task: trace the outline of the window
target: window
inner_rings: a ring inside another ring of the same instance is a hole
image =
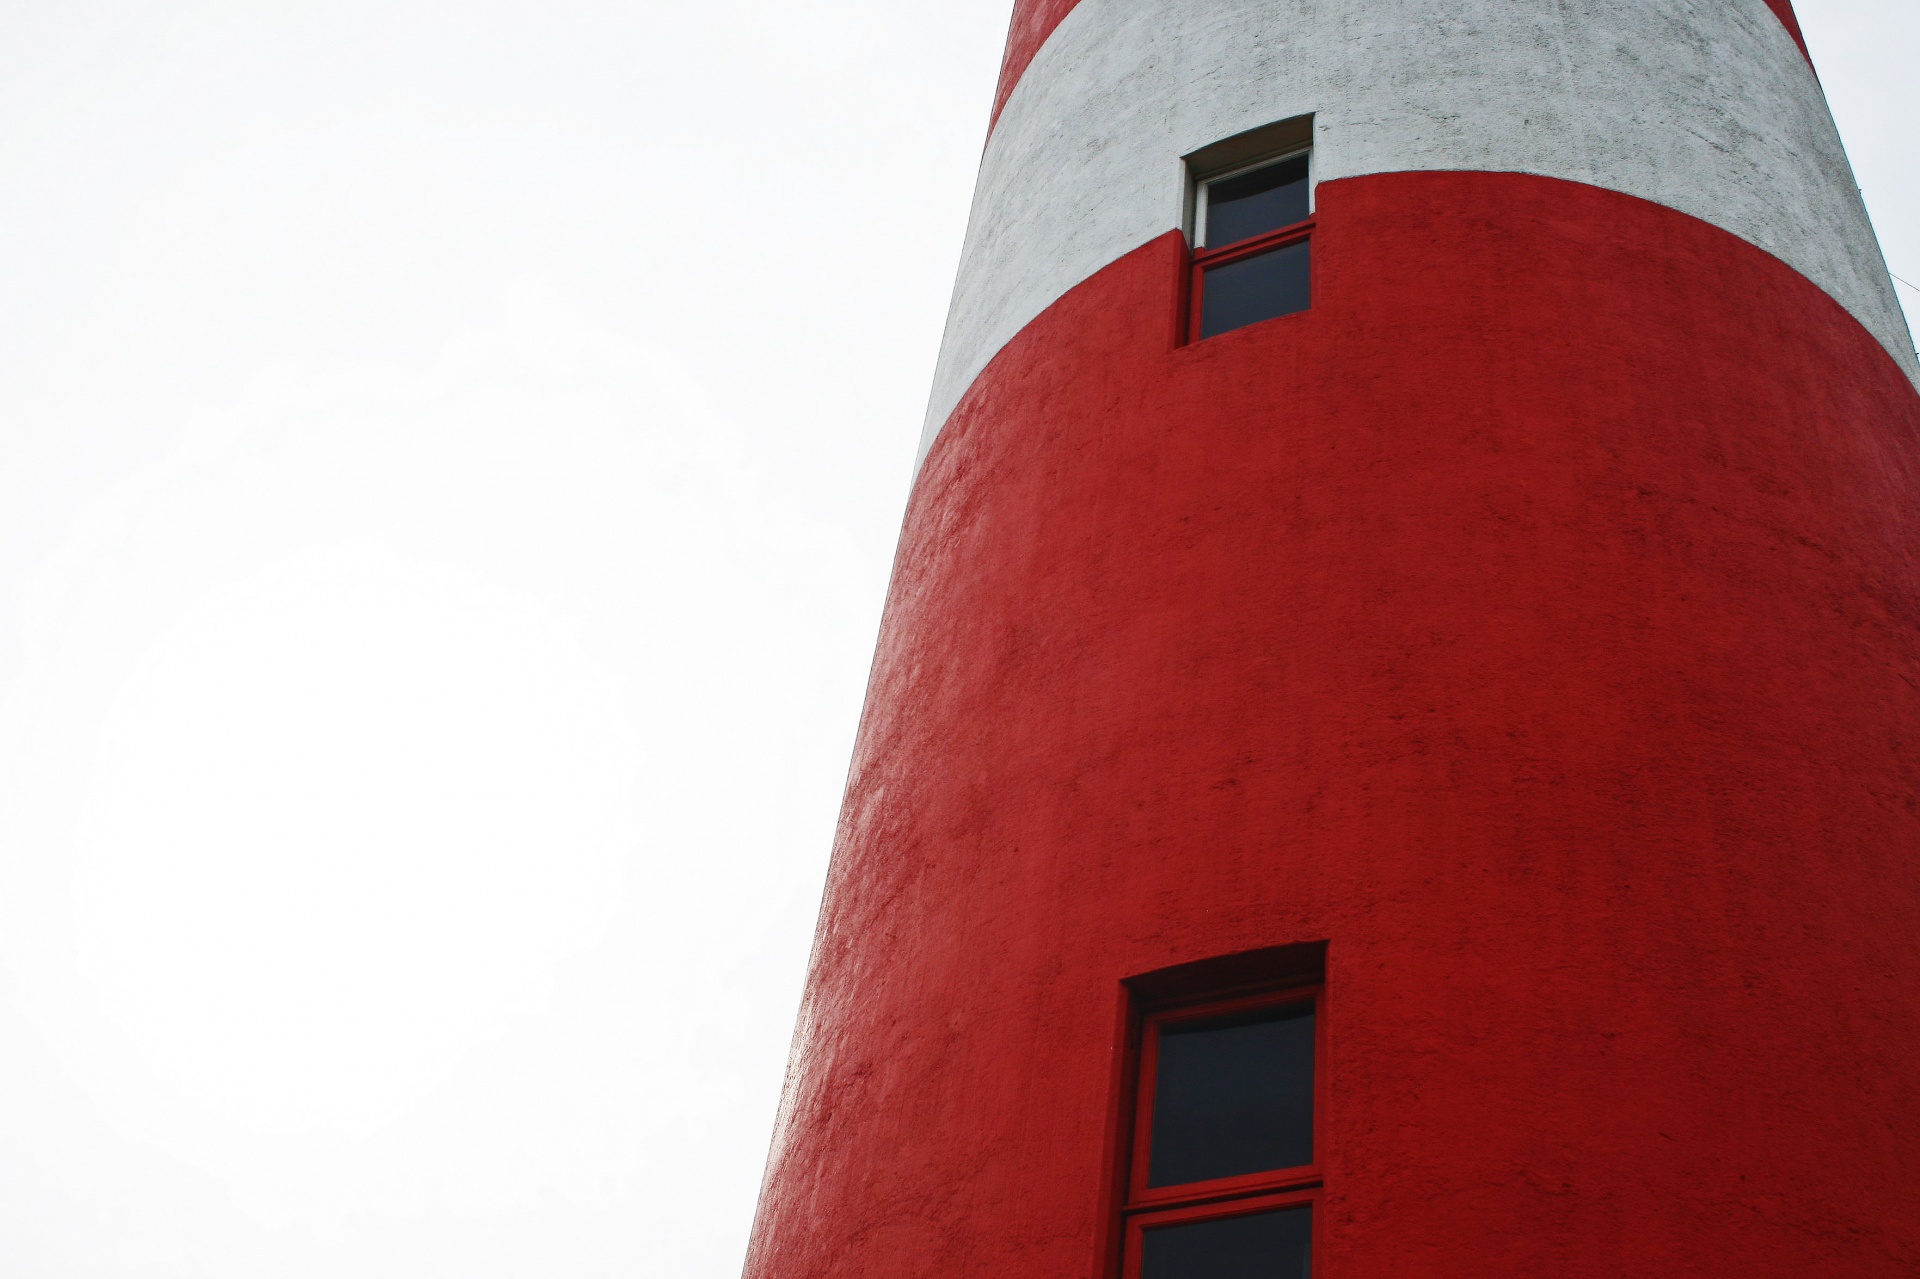
[[[1201,217],[1203,248],[1225,247],[1303,222],[1308,218],[1309,155],[1304,154],[1272,161],[1245,172],[1204,182],[1198,194]]]
[[[1309,308],[1311,297],[1310,247],[1311,217],[1311,117],[1301,117],[1231,138],[1187,157],[1191,191],[1190,217],[1195,247],[1192,266],[1190,340],[1206,338]]]
[[[1321,988],[1297,985],[1292,988],[1150,1009],[1140,1016],[1132,1115],[1133,1141],[1124,1186],[1122,1255],[1124,1279],[1310,1279],[1312,1234],[1320,1181],[1314,1141]]]

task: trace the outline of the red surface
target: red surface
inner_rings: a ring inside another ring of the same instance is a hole
[[[1910,1279],[1920,1267],[1920,857],[1920,399],[1878,343],[1836,304],[1780,262],[1705,223],[1616,193],[1515,174],[1399,174],[1332,182],[1318,189],[1314,309],[1181,348],[1171,342],[1184,249],[1172,234],[1124,258],[1061,300],[1003,351],[964,400],[924,467],[910,508],[847,796],[783,1117],[747,1272],[751,1279],[1095,1279],[1111,1221],[1122,981],[1135,974],[1251,948],[1326,940],[1324,1197],[1315,1279],[1456,1279],[1471,1276]]]
[[[1016,0],[1013,16],[992,112],[992,120],[997,120],[1006,102],[1034,57],[1053,31],[1078,4],[1080,0]],[[1768,5],[1786,26],[1803,53],[1807,54],[1807,47],[1790,0],[1765,0]]]
[[[1016,0],[991,118],[996,122],[1006,102],[1039,49],[1057,26],[1080,0]]]
[[[1184,313],[1177,322],[1175,331],[1188,340],[1199,340],[1203,335],[1204,299],[1208,269],[1311,238],[1313,222],[1311,218],[1215,249],[1199,248],[1192,252]]]
[[[1766,0],[1769,7],[1786,27],[1801,50],[1811,61],[1810,53],[1790,0]]]
[[[1121,1118],[1120,1143],[1130,1147],[1127,1169],[1115,1168],[1117,1183],[1126,1187],[1125,1222],[1115,1219],[1111,1253],[1102,1259],[1108,1269],[1120,1259],[1127,1279],[1138,1275],[1140,1231],[1171,1223],[1209,1219],[1287,1206],[1309,1206],[1318,1216],[1321,1175],[1316,1163],[1162,1187],[1149,1187],[1155,1097],[1158,1084],[1157,1057],[1164,1027],[1185,1020],[1214,1018],[1224,1013],[1285,1004],[1314,1003],[1317,1064],[1325,1058],[1324,1019],[1318,1015],[1319,987],[1292,984],[1288,989],[1201,1002],[1185,1001],[1171,1009],[1141,1009],[1128,1052],[1139,1064],[1130,1080],[1132,1103]],[[1324,1071],[1316,1071],[1316,1081],[1324,1079]]]

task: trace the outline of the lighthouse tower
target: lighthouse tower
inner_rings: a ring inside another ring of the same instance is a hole
[[[1787,0],[1020,0],[941,356],[747,1272],[750,1279],[1913,1279],[1920,1260],[1920,367]]]

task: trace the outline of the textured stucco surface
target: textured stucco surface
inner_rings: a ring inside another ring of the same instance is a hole
[[[992,114],[995,121],[1034,56],[1053,31],[1081,0],[1017,0],[1013,12]],[[1765,0],[1769,7],[1780,19],[1804,53],[1806,49],[1805,41],[1790,0]]]
[[[1804,55],[1811,57],[1805,42],[1804,35],[1790,0],[1766,0],[1769,7],[1780,20]]]
[[[1011,17],[1009,32],[993,106],[992,119],[997,120],[1006,102],[1038,50],[1080,0],[1017,0]]]
[[[1308,112],[1316,113],[1316,178],[1321,181],[1390,171],[1487,170],[1552,176],[1638,196],[1717,225],[1790,264],[1850,311],[1910,374],[1920,376],[1904,320],[1819,85],[1794,39],[1762,0],[1145,0],[1082,0],[1052,31],[1009,96],[986,151],[923,436],[921,455],[985,363],[1050,303],[1109,263],[1180,224],[1183,212],[1182,154],[1249,128]]]
[[[909,509],[843,815],[747,1279],[1102,1279],[1120,991],[1129,976],[1254,948],[1326,941],[1325,1199],[1315,1278],[1908,1279],[1920,1271],[1920,757],[1920,397],[1880,345],[1822,290],[1744,240],[1659,205],[1588,186],[1510,174],[1430,173],[1347,178],[1321,187],[1313,309],[1184,347],[1169,340],[1185,245],[1171,232],[1096,272],[1021,332],[974,384],[925,464]]]

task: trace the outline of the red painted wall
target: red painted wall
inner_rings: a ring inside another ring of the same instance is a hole
[[[1080,0],[1016,0],[991,118],[996,121],[1025,70],[1051,33]]]
[[[1769,7],[1779,18],[1786,27],[1801,50],[1811,60],[1805,39],[1790,0],[1766,0]]]
[[[1080,0],[1016,0],[991,118],[996,122],[1006,102],[1034,57],[1053,31],[1078,4]],[[1780,17],[1803,52],[1808,51],[1790,0],[1765,0],[1769,7]]]
[[[1060,301],[1001,353],[946,428],[920,476],[904,535],[841,826],[787,1100],[747,1271],[751,1279],[1099,1279],[1120,983],[1132,974],[1254,947],[1327,940],[1326,1210],[1315,1278],[1908,1279],[1920,1270],[1920,798],[1920,398],[1872,337],[1807,280],[1744,242],[1670,210],[1613,193],[1518,174],[1422,174],[1357,178],[1320,187],[1314,309],[1184,348],[1170,343],[1183,246],[1173,234],[1134,252]]]

